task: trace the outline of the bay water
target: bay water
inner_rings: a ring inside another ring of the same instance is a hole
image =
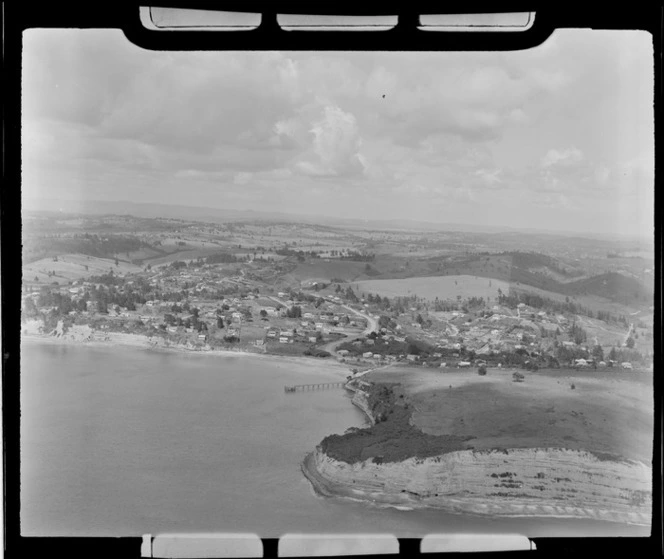
[[[25,536],[128,536],[174,532],[253,532],[264,538],[291,533],[387,533],[402,537],[421,537],[430,533],[520,533],[528,536],[647,535],[650,529],[591,521],[535,518],[494,519],[421,510],[404,510],[317,496],[300,471],[301,460],[327,435],[367,424],[364,415],[351,404],[349,393],[342,389],[284,393],[284,385],[343,381],[344,371],[332,370],[314,361],[295,364],[282,359],[180,353],[123,347],[84,347],[25,341],[21,345],[21,533]]]

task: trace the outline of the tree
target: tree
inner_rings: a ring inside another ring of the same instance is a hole
[[[259,314],[262,318],[266,318],[267,316],[267,311],[264,309],[262,309]]]
[[[634,348],[635,343],[634,339],[630,336],[627,340],[626,342],[626,346],[630,349]]]
[[[224,328],[224,322],[222,317],[218,315],[217,320],[217,328],[222,329]]]
[[[592,354],[596,361],[603,361],[604,359],[604,355],[603,348],[599,345],[595,345],[592,350]]]

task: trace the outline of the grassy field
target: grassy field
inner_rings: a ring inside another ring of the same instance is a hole
[[[588,371],[542,370],[534,373],[525,372],[525,381],[521,383],[512,382],[512,370],[489,369],[487,376],[478,376],[475,370],[460,371],[422,370],[397,366],[368,374],[365,379],[378,382],[399,382],[415,408],[411,421],[426,433],[436,435],[474,436],[470,442],[476,449],[501,448],[561,447],[635,459],[649,464],[652,458],[653,420],[653,395],[652,374],[623,371]]]
[[[334,260],[316,259],[309,262],[298,265],[296,269],[291,274],[301,281],[313,280],[316,281],[328,281],[335,278],[351,281],[363,275],[365,266],[365,263],[361,262]]]
[[[621,325],[617,324],[609,323],[579,315],[576,322],[586,331],[588,338],[588,343],[593,344],[597,341],[603,347],[611,346],[620,347],[624,341],[628,330]]]
[[[455,276],[435,276],[415,277],[404,279],[390,279],[358,281],[353,284],[353,288],[364,294],[370,293],[390,297],[415,295],[430,300],[441,299],[455,300],[459,295],[463,298],[476,297],[490,298],[493,302],[498,296],[498,288],[507,294],[511,285],[505,281],[465,275]]]
[[[140,271],[141,267],[121,260],[116,267],[114,259],[106,259],[78,254],[59,255],[57,261],[47,258],[23,265],[23,275],[26,281],[32,282],[36,276],[40,283],[50,283],[56,280],[61,284],[95,275],[101,275],[112,269],[114,273],[122,274]],[[55,271],[55,276],[48,277],[48,272]]]

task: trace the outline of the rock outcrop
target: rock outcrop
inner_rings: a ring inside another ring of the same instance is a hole
[[[317,491],[323,495],[347,497],[397,506],[437,508],[462,513],[514,516],[526,515],[588,518],[625,523],[649,525],[651,520],[652,496],[652,473],[650,467],[637,461],[608,459],[590,452],[558,448],[540,448],[497,450],[458,450],[426,458],[410,458],[397,462],[377,462],[371,459],[349,463],[329,457],[320,446],[303,461],[302,470]],[[354,392],[353,401],[375,423],[369,408],[367,394],[357,386],[350,386]]]

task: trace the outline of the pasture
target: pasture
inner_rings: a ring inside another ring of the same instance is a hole
[[[333,278],[342,279],[347,281],[351,281],[363,275],[366,263],[351,261],[318,259],[314,259],[308,262],[300,264],[291,274],[300,281],[323,281],[328,282]]]
[[[464,299],[471,297],[482,297],[485,301],[498,299],[498,289],[507,294],[510,288],[510,283],[494,279],[464,275],[454,276],[436,276],[414,277],[402,279],[383,279],[359,281],[352,284],[353,289],[363,294],[376,294],[391,298],[395,297],[416,296],[432,301],[436,299],[443,300],[456,300],[458,296]]]
[[[602,371],[541,370],[535,373],[525,372],[525,382],[512,383],[513,369],[489,369],[487,376],[479,376],[475,370],[438,369],[434,370],[395,366],[368,374],[365,380],[377,382],[400,382],[414,405],[413,423],[429,434],[474,435],[472,445],[476,448],[513,448],[554,447],[587,450],[621,456],[649,463],[652,459],[653,421],[653,395],[652,374],[606,370]]]
[[[112,269],[114,273],[121,274],[131,273],[140,271],[142,267],[120,260],[117,267],[114,259],[107,259],[79,254],[65,254],[57,256],[57,262],[50,258],[46,258],[23,265],[23,276],[25,280],[31,282],[37,277],[40,283],[46,284],[56,281],[61,284],[95,275],[100,275],[108,272]],[[54,276],[49,277],[48,272],[55,272]]]

